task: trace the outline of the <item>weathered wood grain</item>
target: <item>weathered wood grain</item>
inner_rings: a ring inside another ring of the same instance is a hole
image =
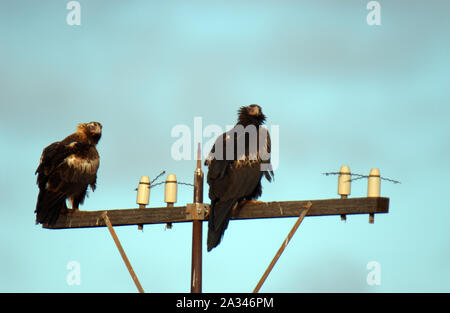
[[[309,201],[313,204],[307,215],[308,216],[324,216],[328,215],[355,214],[388,213],[389,209],[389,198],[379,197],[381,198],[359,198],[337,199],[292,201],[285,201],[254,203],[248,203],[231,219],[252,219],[265,218],[298,217]],[[186,212],[186,206],[180,206],[176,207],[163,207],[131,209],[119,209],[106,211],[113,226],[135,225],[142,224],[155,224],[164,223],[191,222],[192,218]],[[98,211],[80,211],[76,213],[61,215],[54,226],[43,225],[44,228],[55,229],[80,228],[93,227],[106,227],[102,215],[105,210]]]

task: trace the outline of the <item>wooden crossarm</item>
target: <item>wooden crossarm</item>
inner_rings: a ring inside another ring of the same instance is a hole
[[[267,218],[298,217],[306,204],[311,201],[312,207],[306,216],[318,216],[339,215],[388,213],[389,209],[389,198],[379,197],[381,198],[359,198],[337,199],[292,201],[284,201],[253,203],[248,203],[237,212],[231,219],[250,219]],[[179,206],[175,207],[153,207],[134,209],[119,209],[107,210],[108,216],[113,226],[186,222],[192,222],[192,216],[186,212],[186,206]],[[60,216],[55,225],[51,226],[43,225],[44,228],[55,229],[81,228],[92,227],[104,227],[106,226],[102,216],[106,210],[101,210],[97,211],[81,211]],[[204,216],[203,221],[209,218]]]

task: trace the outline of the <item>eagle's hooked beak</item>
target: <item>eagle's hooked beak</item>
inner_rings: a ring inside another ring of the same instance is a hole
[[[261,115],[261,110],[259,106],[257,105],[250,105],[248,108],[249,115],[256,116]]]
[[[91,122],[89,125],[89,131],[93,134],[101,134],[102,129],[102,125],[100,123],[96,122]]]

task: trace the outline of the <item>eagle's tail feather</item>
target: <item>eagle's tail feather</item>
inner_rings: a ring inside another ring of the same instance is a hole
[[[65,196],[61,193],[53,192],[43,189],[41,189],[39,193],[35,211],[36,215],[36,224],[47,224],[51,226],[55,224],[62,210],[67,210],[66,200]]]
[[[225,201],[219,201],[211,204],[208,227],[207,244],[207,248],[208,252],[210,251],[219,244],[228,225],[229,220],[231,216],[232,210],[238,201],[233,199]]]

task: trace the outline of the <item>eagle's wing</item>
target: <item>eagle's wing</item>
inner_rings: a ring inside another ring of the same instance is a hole
[[[38,200],[36,206],[37,222],[53,224],[57,219],[61,210],[67,209],[66,202],[66,198],[76,195],[77,205],[83,201],[86,194],[86,188],[89,182],[94,189],[95,187],[96,172],[98,167],[98,159],[96,166],[92,168],[90,176],[86,168],[78,166],[77,161],[79,158],[78,154],[90,146],[76,140],[66,140],[71,138],[67,138],[60,142],[56,142],[46,147],[42,153],[39,165],[36,171],[39,190]]]
[[[257,134],[257,140],[256,144],[249,143],[249,134],[244,132],[236,132],[235,128],[219,136],[206,159],[205,163],[208,167],[207,181],[210,186],[210,191],[209,193],[211,200],[220,199],[227,197],[241,198],[248,195],[257,186],[249,182],[246,177],[251,173],[259,182],[261,176],[258,174],[264,174],[268,181],[272,180],[274,176],[270,161],[271,145],[270,135],[268,131],[265,127],[260,127]],[[233,154],[232,158],[227,160],[227,149],[233,148]],[[245,170],[236,171],[237,168],[244,168],[243,164],[253,164]],[[245,149],[238,149],[239,144],[245,146]],[[250,159],[255,162],[245,162]],[[261,173],[254,172],[258,169]],[[233,187],[233,191],[228,189]],[[232,139],[234,135],[234,142]]]
[[[233,209],[241,200],[257,198],[261,193],[261,186],[260,181],[263,174],[260,170],[259,165],[256,163],[240,166],[237,161],[231,163],[221,160],[213,160],[209,166],[208,174],[209,194],[211,201],[208,229],[207,247],[208,251],[218,245],[228,225]]]
[[[65,202],[66,197],[64,192],[60,189],[61,181],[58,169],[63,162],[73,151],[75,147],[75,144],[67,145],[63,142],[55,142],[45,148],[42,152],[39,165],[35,173],[37,176],[37,182],[39,189],[39,193],[35,211],[37,223],[46,223],[53,224],[57,219],[61,210],[67,208]]]
[[[257,144],[253,145],[249,143],[249,134],[231,130],[218,137],[205,163],[208,165],[208,170],[207,181],[209,185],[209,196],[211,200],[211,207],[208,226],[208,251],[215,247],[220,241],[231,217],[233,207],[243,200],[255,199],[261,195],[261,186],[260,182],[263,174],[271,181],[271,176],[270,171],[265,171],[261,169],[262,162],[268,162],[270,165],[270,154],[267,160],[263,160],[259,154],[264,154],[265,159],[270,149],[270,139],[267,130],[262,132],[263,136],[257,134]],[[233,158],[226,160],[227,149],[233,148]],[[244,143],[245,139],[244,149],[237,149],[237,146]],[[265,148],[258,149],[262,142]],[[234,142],[230,143],[234,135]],[[218,147],[222,147],[222,151],[219,151]]]
[[[64,160],[67,157],[74,152],[76,144],[75,142],[67,145],[63,142],[55,142],[48,146],[43,150],[38,168],[36,170],[35,174],[38,174],[37,181],[39,188],[44,187],[48,180],[48,178]]]

